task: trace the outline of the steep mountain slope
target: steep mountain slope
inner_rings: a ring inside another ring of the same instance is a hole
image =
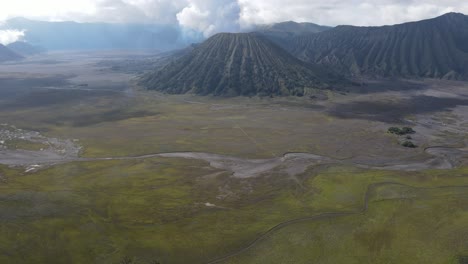
[[[0,45],[0,62],[16,60],[23,58],[5,46],[1,44]]]
[[[305,64],[260,35],[249,33],[222,33],[214,36],[196,47],[189,53],[176,60],[157,72],[149,74],[142,79],[141,84],[153,89],[171,93],[190,93],[234,96],[239,95],[302,95],[307,88],[326,88],[336,77],[330,75],[322,69],[314,69]]]
[[[340,26],[321,33],[298,37],[282,46],[295,56],[306,62],[330,66],[342,72],[353,75],[401,76],[406,77],[412,76],[454,79],[468,79],[468,17],[462,14],[450,13],[437,18],[416,22],[407,23],[393,26],[371,27]]]
[[[44,50],[39,47],[35,46],[32,45],[26,42],[18,41],[7,45],[8,48],[14,52],[22,56],[26,56],[24,57],[36,55],[42,53]]]

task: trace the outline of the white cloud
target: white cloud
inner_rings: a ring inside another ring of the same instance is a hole
[[[0,30],[0,44],[7,45],[16,41],[21,40],[22,37],[24,37],[24,31],[16,30]]]
[[[90,14],[96,11],[96,4],[99,0],[45,0],[0,0],[0,20],[4,20],[10,18],[20,16],[29,18],[49,20],[74,20],[77,15],[82,14]]]
[[[424,1],[414,0],[308,0],[78,0],[0,0],[0,21],[11,17],[20,16],[34,19],[51,20],[55,21],[72,20],[80,22],[143,23],[176,24],[188,29],[200,31],[206,36],[222,31],[236,31],[247,28],[255,24],[271,23],[289,20],[300,21],[308,21],[320,24],[333,26],[342,24],[361,25],[379,25],[400,23],[434,17],[450,11],[460,12],[468,14],[468,2],[457,0],[428,0]]]
[[[200,31],[207,37],[215,33],[228,31],[231,32],[239,31],[239,24],[240,6],[236,0],[191,0],[188,5],[177,14],[177,20],[181,26]]]
[[[307,21],[325,25],[333,26],[346,24],[350,25],[369,26],[393,24],[424,19],[434,17],[452,11],[468,14],[468,2],[456,0],[430,0],[426,1],[410,0],[376,0],[372,1],[362,0],[350,0],[348,1],[336,0],[254,0],[238,0],[242,8],[241,19],[241,25],[246,26],[253,24],[258,24],[271,23],[288,20],[301,21]]]

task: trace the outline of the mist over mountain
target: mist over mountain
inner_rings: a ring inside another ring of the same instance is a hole
[[[69,22],[53,22],[37,21],[20,18],[13,18],[0,25],[0,29],[13,29],[22,30],[25,32],[24,36],[21,40],[31,44],[43,47],[48,50],[94,50],[117,49],[135,49],[158,50],[170,50],[184,47],[194,42],[198,42],[203,39],[202,34],[192,31],[185,31],[176,25],[134,24],[83,23]]]
[[[287,21],[285,22],[255,26],[252,32],[256,32],[266,37],[281,46],[288,45],[292,38],[310,34],[322,32],[331,29],[332,27],[317,25],[317,24],[305,22],[299,23],[292,21]]]
[[[23,58],[22,56],[14,52],[5,46],[1,44],[0,45],[0,62],[10,61],[14,60],[18,60]]]
[[[45,49],[44,49],[40,47],[34,46],[26,42],[21,41],[17,41],[7,45],[8,48],[14,52],[24,57],[36,55],[45,52]]]
[[[468,79],[468,17],[462,14],[450,13],[436,18],[391,26],[371,27],[340,26],[323,32],[296,37],[285,43],[281,43],[282,47],[286,49],[299,59],[311,63],[331,67],[340,72],[354,76],[366,75],[377,76],[421,77],[455,79]]]
[[[335,76],[330,76],[328,72],[322,69],[315,68],[295,58],[279,47],[260,35],[252,33],[220,33],[210,38],[203,43],[195,47],[190,53],[185,55],[158,71],[147,75],[142,79],[141,84],[149,88],[169,93],[187,93],[221,95],[231,96],[244,95],[304,95],[308,88],[329,88],[331,83],[339,79]]]
[[[252,31],[260,33],[266,35],[286,37],[300,36],[306,34],[322,32],[330,29],[333,27],[323,26],[308,22],[302,22],[300,23],[292,21],[282,22],[278,23],[262,25],[255,26]]]

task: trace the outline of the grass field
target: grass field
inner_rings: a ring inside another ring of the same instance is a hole
[[[203,263],[239,250],[279,223],[329,212],[344,212],[353,214],[295,223],[275,231],[241,254],[227,260],[228,263],[310,263],[359,263],[365,259],[370,263],[423,263],[429,259],[433,263],[456,263],[456,257],[467,255],[468,214],[467,201],[468,172],[466,168],[452,171],[431,171],[416,173],[400,173],[355,169],[347,167],[323,167],[308,171],[302,175],[300,185],[280,176],[248,179],[234,179],[222,172],[217,172],[199,161],[178,159],[150,159],[137,161],[71,163],[54,167],[31,174],[22,174],[19,170],[5,168],[1,170],[0,206],[2,213],[0,232],[1,262],[32,263],[117,263],[126,256],[140,263],[149,263],[152,259],[165,263]],[[366,192],[369,192],[369,210],[361,214],[365,202]],[[372,184],[381,182],[389,183],[369,189]]]

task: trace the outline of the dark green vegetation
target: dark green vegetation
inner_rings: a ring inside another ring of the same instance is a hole
[[[388,133],[389,133],[397,135],[402,136],[406,135],[406,140],[401,143],[401,144],[403,147],[412,148],[416,148],[417,146],[411,141],[409,141],[413,138],[409,135],[411,134],[415,134],[417,132],[410,127],[404,127],[400,128],[396,127],[391,127],[388,129]]]
[[[406,142],[405,140],[402,144],[402,146],[409,148],[415,148],[417,147],[413,142],[407,140]]]
[[[468,80],[468,17],[462,14],[450,13],[437,18],[392,26],[376,27],[366,27],[340,26],[320,33],[297,37],[294,41],[285,42],[283,46],[298,58],[307,62],[331,67],[340,72],[353,76],[388,76],[409,77],[413,76],[433,78],[456,79]]]
[[[388,132],[393,134],[400,135],[405,135],[417,133],[410,127],[405,127],[401,128],[395,127],[390,127],[388,130]]]
[[[22,56],[26,57],[35,55],[39,54],[43,52],[43,51],[44,50],[39,47],[34,46],[26,42],[18,41],[7,45],[8,48],[14,52]]]
[[[244,33],[234,34],[225,33],[215,35],[195,48],[188,54],[178,59],[157,72],[142,77],[141,84],[148,88],[173,94],[193,93],[204,95],[210,94],[231,96],[270,95],[305,95],[309,89],[318,89],[330,88],[334,83],[339,83],[341,79],[325,70],[305,64],[292,56],[265,38],[253,33]]]
[[[5,46],[1,44],[0,45],[0,62],[16,60],[18,60],[22,58],[22,56],[14,52]]]

